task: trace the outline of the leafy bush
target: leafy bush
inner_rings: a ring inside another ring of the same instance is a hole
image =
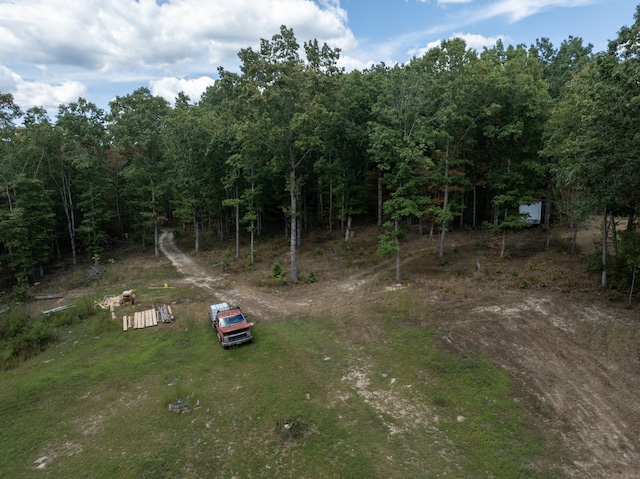
[[[37,355],[46,349],[49,345],[57,340],[56,332],[42,318],[32,321],[26,314],[19,318],[17,312],[6,324],[10,327],[3,330],[4,341],[0,342],[0,369],[5,370],[15,367],[25,360]]]
[[[274,263],[271,268],[271,272],[269,274],[269,278],[274,279],[281,281],[285,280],[284,279],[284,272],[281,264],[278,260],[278,262]]]
[[[18,303],[22,303],[26,302],[30,300],[30,296],[27,289],[26,284],[22,281],[17,284],[13,286],[12,293],[12,300]]]
[[[68,309],[33,318],[28,315],[25,308],[19,308],[4,315],[0,316],[0,370],[6,370],[17,366],[22,362],[41,353],[58,340],[57,329],[94,316],[96,312],[94,305],[94,297],[84,296],[72,303]],[[99,321],[94,325],[94,332],[97,334],[102,331],[118,329],[113,321],[105,320],[104,324]]]
[[[21,310],[16,310],[0,316],[0,341],[6,339],[11,339],[21,334],[29,325],[29,316]]]

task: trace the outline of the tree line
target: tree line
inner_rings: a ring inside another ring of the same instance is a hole
[[[220,239],[235,238],[238,257],[241,236],[249,241],[247,256],[253,261],[255,240],[265,228],[280,225],[290,244],[290,281],[298,282],[296,252],[308,230],[319,227],[343,232],[347,248],[353,217],[380,226],[379,254],[396,259],[396,278],[401,280],[400,257],[403,237],[410,226],[439,237],[439,258],[444,264],[446,236],[450,229],[486,227],[500,237],[504,256],[510,232],[527,226],[519,206],[543,201],[543,227],[562,222],[575,228],[596,211],[603,217],[602,270],[606,285],[607,238],[616,218],[628,217],[627,229],[615,236],[616,259],[623,262],[631,282],[640,259],[640,238],[634,226],[640,204],[640,23],[638,6],[632,27],[623,27],[605,52],[596,52],[580,38],[570,37],[556,48],[545,37],[532,46],[496,44],[477,53],[460,38],[451,39],[404,64],[389,66],[382,63],[365,70],[346,72],[338,66],[340,51],[311,40],[300,46],[292,30],[284,26],[272,38],[239,52],[240,67],[237,73],[218,68],[218,79],[196,102],[180,93],[173,106],[144,87],[110,102],[108,112],[83,99],[60,106],[54,122],[40,106],[22,111],[10,94],[0,93],[0,266],[21,286],[35,280],[49,261],[64,254],[98,257],[113,241],[127,235],[158,250],[158,229],[169,222],[192,234],[196,253],[203,232],[214,232]]]

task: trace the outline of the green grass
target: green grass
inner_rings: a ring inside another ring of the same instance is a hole
[[[443,345],[441,339],[447,332],[429,325],[428,316],[438,313],[420,307],[412,298],[412,291],[405,290],[394,293],[385,313],[386,334],[384,340],[367,350],[386,379],[392,377],[397,378],[395,385],[406,383],[407,397],[413,405],[419,397],[433,417],[437,417],[437,429],[451,446],[444,456],[447,460],[439,469],[448,471],[447,477],[489,477],[524,478],[563,477],[559,469],[552,465],[561,461],[560,451],[554,449],[553,441],[543,437],[544,432],[536,428],[530,416],[514,398],[513,386],[506,371],[480,355],[460,356]],[[437,434],[425,435],[421,429],[409,433],[415,437],[410,442],[414,444],[424,440],[423,451],[435,440],[442,442]]]
[[[482,356],[461,357],[439,346],[443,332],[428,324],[427,315],[406,291],[391,295],[386,307],[370,318],[379,329],[375,342],[353,335],[344,318],[306,317],[256,322],[254,343],[227,350],[221,349],[207,321],[181,313],[179,304],[174,307],[176,322],[152,328],[122,332],[101,314],[59,328],[62,341],[16,368],[0,374],[0,477],[183,478],[307,477],[312,478],[407,478],[562,477],[551,465],[555,454],[532,425],[528,414],[514,399],[508,375]],[[168,408],[178,398],[192,405],[191,413],[175,413]],[[189,290],[174,290],[165,293],[177,296],[188,294]]]

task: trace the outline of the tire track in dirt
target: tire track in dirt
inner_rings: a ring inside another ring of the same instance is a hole
[[[640,406],[637,399],[637,392],[640,385],[637,375],[628,376],[628,372],[575,342],[571,335],[554,324],[559,313],[567,315],[564,320],[579,321],[581,312],[567,305],[558,308],[550,298],[515,296],[512,305],[500,307],[477,307],[472,310],[477,319],[465,322],[453,323],[450,338],[453,343],[469,341],[473,336],[481,339],[481,349],[488,353],[522,382],[531,395],[538,398],[538,408],[546,424],[576,456],[565,470],[569,477],[584,478],[636,478],[640,469]]]
[[[205,269],[191,257],[184,253],[175,245],[172,230],[162,230],[159,240],[159,248],[177,270],[184,275],[183,281],[211,292],[212,296],[217,296],[216,302],[212,299],[211,303],[226,301],[230,304],[241,304],[243,309],[255,316],[264,318],[274,314],[282,315],[282,300],[267,299],[265,295],[258,296],[248,288],[243,288],[232,281],[231,275],[221,272],[216,276],[212,276],[206,273]],[[295,309],[295,305],[288,305],[288,309]],[[219,294],[223,291],[223,297]]]

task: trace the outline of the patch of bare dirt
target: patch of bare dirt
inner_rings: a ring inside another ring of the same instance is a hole
[[[575,455],[573,466],[566,472],[572,477],[635,477],[640,465],[640,407],[637,400],[638,376],[637,362],[631,358],[611,358],[607,350],[591,345],[584,335],[593,330],[592,323],[600,323],[600,334],[614,334],[622,329],[635,336],[634,344],[628,344],[637,350],[639,338],[637,324],[621,311],[611,311],[601,305],[583,306],[552,295],[512,294],[509,303],[471,308],[469,312],[470,319],[453,321],[446,339],[461,350],[479,349],[496,359],[518,379],[524,388],[544,427],[558,437]]]
[[[300,252],[299,268],[317,274],[318,283],[279,286],[265,281],[274,261],[288,262],[284,249],[267,256],[250,271],[240,268],[228,273],[184,253],[176,247],[170,231],[163,231],[160,250],[185,277],[185,281],[209,291],[218,300],[240,304],[255,320],[321,314],[340,314],[359,319],[366,334],[368,305],[376,304],[387,292],[399,289],[412,289],[416,299],[435,312],[431,320],[444,328],[446,344],[462,353],[481,352],[490,356],[511,373],[521,386],[521,401],[529,406],[542,427],[561,440],[573,456],[565,471],[570,478],[633,478],[640,472],[640,404],[636,396],[640,388],[640,331],[637,311],[606,300],[591,277],[584,275],[579,259],[561,250],[539,246],[547,240],[541,233],[510,237],[509,258],[500,260],[487,235],[450,234],[447,244],[447,267],[437,266],[436,241],[421,236],[405,242],[402,247],[404,281],[396,283],[393,261],[377,259],[370,254],[375,242],[375,230],[354,236],[350,252],[343,251],[339,241],[318,241]],[[357,370],[360,376],[344,377],[366,399],[384,405],[385,398],[373,397],[366,386],[366,370]],[[587,250],[597,235],[595,222],[593,228],[583,227],[579,244]]]

